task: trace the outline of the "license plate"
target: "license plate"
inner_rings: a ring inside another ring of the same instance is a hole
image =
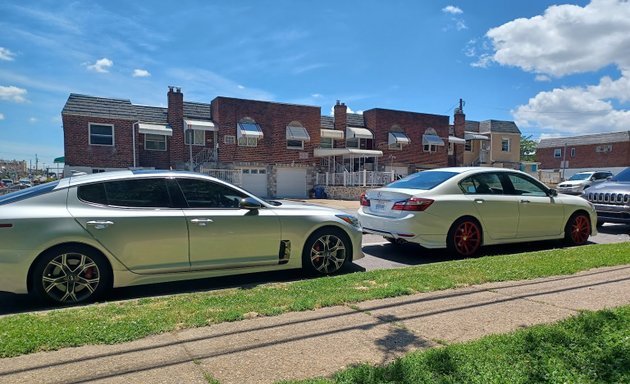
[[[374,205],[374,211],[378,211],[380,212],[385,211],[386,206],[385,203],[386,202],[376,202]]]

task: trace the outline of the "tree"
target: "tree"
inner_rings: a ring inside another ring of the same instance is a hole
[[[528,136],[522,135],[520,141],[520,161],[535,161],[536,150],[538,142],[535,140],[533,140],[531,135]]]

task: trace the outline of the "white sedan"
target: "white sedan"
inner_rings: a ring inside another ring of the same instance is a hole
[[[369,190],[361,196],[361,206],[357,214],[364,232],[381,235],[392,243],[413,242],[427,248],[448,248],[461,256],[473,256],[484,245],[558,239],[564,239],[568,245],[581,245],[586,243],[590,235],[596,235],[597,215],[591,204],[580,197],[560,194],[527,174],[519,171],[497,168],[473,167],[455,167],[421,171],[377,189]]]

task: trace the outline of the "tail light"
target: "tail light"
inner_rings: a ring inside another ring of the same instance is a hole
[[[412,197],[409,199],[397,202],[393,205],[392,210],[411,211],[423,211],[427,209],[434,201],[434,200],[422,198]]]
[[[365,192],[360,195],[360,205],[363,206],[370,206],[370,201],[371,200],[367,199]]]

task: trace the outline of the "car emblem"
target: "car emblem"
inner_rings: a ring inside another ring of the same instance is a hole
[[[382,196],[382,192],[377,192],[376,196],[379,200]]]

